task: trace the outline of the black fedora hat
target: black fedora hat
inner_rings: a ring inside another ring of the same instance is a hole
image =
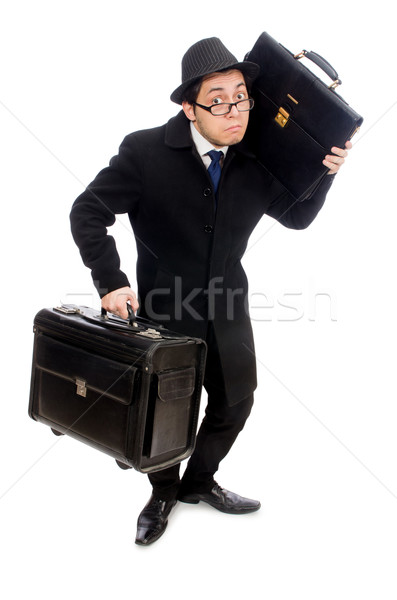
[[[182,83],[171,95],[171,100],[178,104],[182,104],[183,95],[186,89],[197,80],[206,75],[228,69],[236,69],[242,72],[248,85],[255,79],[259,72],[259,65],[248,61],[238,62],[236,57],[226,48],[219,38],[213,37],[199,41],[189,48],[183,57],[182,62]]]

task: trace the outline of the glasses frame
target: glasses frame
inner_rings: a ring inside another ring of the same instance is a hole
[[[209,112],[214,116],[223,116],[231,112],[233,106],[235,106],[239,112],[247,112],[251,110],[254,106],[254,102],[253,98],[246,98],[233,103],[221,103],[208,106],[203,105],[193,101],[193,105],[198,106],[203,109]],[[223,106],[221,105],[228,106],[228,110],[224,113],[220,114],[214,114],[211,110],[215,107]],[[237,105],[242,102],[246,102],[247,100],[250,101],[250,106],[248,109],[240,110]]]

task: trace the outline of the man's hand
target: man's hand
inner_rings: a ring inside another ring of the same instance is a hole
[[[136,295],[130,287],[124,287],[113,291],[104,296],[101,301],[102,307],[108,311],[121,317],[121,318],[128,319],[128,312],[126,306],[127,301],[129,301],[135,313],[138,310],[139,306]]]
[[[343,149],[336,147],[331,148],[332,155],[327,155],[323,161],[323,164],[329,168],[328,175],[336,174],[344,162],[348,154],[348,150],[352,149],[352,144],[350,141],[346,141],[345,149]]]

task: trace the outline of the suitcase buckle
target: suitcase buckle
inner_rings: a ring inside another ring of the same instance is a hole
[[[76,392],[76,394],[82,396],[82,397],[86,397],[87,392],[86,383],[84,380],[76,378],[76,380],[75,382],[77,387]]]
[[[81,312],[79,308],[75,305],[69,304],[63,304],[60,306],[54,307],[54,310],[57,312],[69,315],[70,314],[80,314]]]
[[[289,114],[286,110],[281,107],[280,107],[278,112],[275,118],[275,120],[281,127],[285,127],[289,119]]]
[[[149,328],[144,331],[137,332],[137,335],[142,335],[140,336],[147,337],[153,339],[161,339],[162,337],[161,333],[157,331],[158,330],[151,328]]]

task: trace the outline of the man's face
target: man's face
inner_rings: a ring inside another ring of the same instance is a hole
[[[182,107],[187,117],[191,120],[198,131],[216,148],[232,145],[240,142],[244,136],[248,123],[249,111],[240,112],[233,106],[231,112],[221,116],[215,116],[198,106],[183,102]],[[208,106],[221,102],[232,103],[249,97],[244,78],[241,72],[237,70],[233,70],[223,73],[214,73],[204,78],[196,102]]]

